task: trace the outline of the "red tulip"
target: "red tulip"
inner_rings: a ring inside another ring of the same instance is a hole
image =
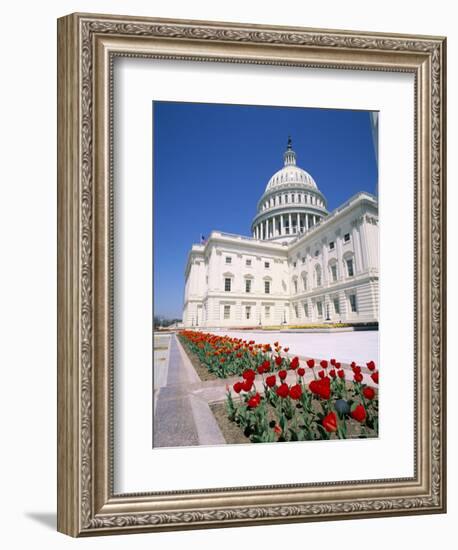
[[[377,384],[379,383],[379,373],[377,370],[375,373],[374,371],[371,375],[372,380]]]
[[[288,396],[289,392],[289,388],[287,384],[286,383],[282,383],[276,390],[276,394],[281,397],[284,398],[285,398]]]
[[[322,370],[318,372],[319,377],[322,379],[325,377],[325,372]]]
[[[367,367],[370,371],[374,371],[376,366],[374,361],[370,361],[366,363]]]
[[[326,369],[328,366],[328,361],[324,360],[323,359],[320,363],[320,366],[324,369]]]
[[[345,376],[344,370],[342,369],[341,369],[337,371],[337,376],[338,374],[339,378],[343,379]]]
[[[334,358],[330,360],[330,364],[333,366],[337,365],[336,364],[336,360]]]
[[[291,361],[289,367],[294,370],[299,366],[299,359],[298,357],[294,357]]]
[[[375,390],[371,387],[368,386],[363,389],[363,393],[364,397],[370,400],[372,400],[375,396]]]
[[[292,386],[289,391],[289,394],[291,398],[296,400],[300,399],[300,398],[302,394],[302,389],[300,385],[299,384],[295,384],[297,385]]]
[[[329,432],[336,432],[337,430],[337,418],[335,413],[334,412],[330,412],[329,414],[322,419],[322,424],[326,431]]]
[[[280,366],[282,363],[282,357],[278,356],[275,358],[275,362],[277,366]]]
[[[282,380],[283,380],[287,377],[287,373],[286,370],[280,370],[278,373],[279,378]]]
[[[362,367],[354,365],[356,366],[352,366],[352,369],[355,374],[360,373],[361,373],[361,368]]]
[[[254,380],[256,374],[254,370],[252,369],[247,369],[242,373],[242,377],[246,380]]]
[[[331,393],[330,386],[330,380],[327,376],[326,378],[318,380],[312,380],[309,385],[310,391],[315,394],[326,400],[330,398]]]
[[[243,387],[243,383],[242,383],[238,381],[234,383],[233,387],[234,391],[238,394],[242,391]]]
[[[261,400],[261,396],[258,394],[260,393],[257,393],[249,399],[247,403],[248,407],[253,408],[255,408],[260,404]]]
[[[353,418],[359,422],[363,422],[365,420],[366,416],[366,412],[364,406],[360,404],[360,405],[355,406],[357,407],[351,412],[352,419]]]
[[[275,375],[271,375],[266,378],[266,383],[268,387],[272,387],[275,386],[276,382],[276,377]]]
[[[242,389],[247,392],[251,390],[253,385],[253,381],[251,380],[245,380],[242,384]]]
[[[305,369],[301,367],[299,368],[298,368],[297,372],[300,377],[303,377],[305,374]]]
[[[309,368],[313,368],[315,365],[315,361],[312,359],[310,359],[306,361],[307,365]]]
[[[331,369],[329,372],[329,375],[333,378],[337,377],[336,376],[336,372],[335,369]]]
[[[289,351],[289,347],[285,347],[284,350],[285,354],[286,353]]]
[[[358,372],[354,374],[354,381],[360,383],[361,383],[363,379],[363,375],[359,372]]]

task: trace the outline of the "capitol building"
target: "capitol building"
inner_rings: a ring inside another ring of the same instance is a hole
[[[365,323],[378,321],[379,254],[378,245],[378,203],[376,197],[366,192],[357,193],[333,211],[328,212],[326,199],[309,173],[297,165],[296,155],[290,138],[283,159],[283,167],[271,177],[257,205],[257,211],[251,224],[251,237],[213,231],[204,243],[194,244],[189,252],[185,273],[183,323],[184,327],[265,327],[283,325],[296,326],[325,323]]]

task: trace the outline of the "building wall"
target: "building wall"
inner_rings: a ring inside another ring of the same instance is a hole
[[[213,232],[205,245],[194,245],[190,253],[186,270],[185,299],[183,322],[186,327],[251,327],[286,324],[291,325],[332,322],[369,322],[378,320],[378,230],[377,203],[365,194],[360,194],[338,209],[322,222],[290,243],[278,243]],[[270,293],[266,292],[266,281],[270,286]],[[247,280],[251,286],[247,289]]]

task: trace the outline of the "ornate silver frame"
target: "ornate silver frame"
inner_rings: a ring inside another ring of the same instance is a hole
[[[58,20],[58,481],[58,531],[74,536],[337,519],[444,512],[446,499],[445,433],[445,37],[393,35],[345,31],[85,14],[72,14]],[[285,65],[382,71],[406,71],[414,74],[416,83],[416,143],[415,242],[416,342],[415,389],[416,395],[415,474],[413,478],[284,486],[244,487],[228,489],[118,495],[113,493],[112,427],[111,423],[113,362],[112,351],[112,254],[111,167],[112,59],[117,56]]]

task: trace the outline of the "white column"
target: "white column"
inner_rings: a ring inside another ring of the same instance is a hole
[[[297,213],[297,233],[300,233],[300,213]]]
[[[329,281],[328,270],[328,251],[327,240],[323,239],[321,243],[322,248],[323,268],[322,272],[323,284],[324,286],[327,285],[328,279]]]
[[[308,214],[305,214],[305,229],[308,230],[309,228],[309,218]]]
[[[274,222],[274,236],[277,237],[278,235],[278,225],[277,218],[276,216],[272,219],[274,220],[273,224]]]
[[[359,273],[362,271],[361,254],[361,249],[359,235],[358,227],[358,223],[356,220],[352,225],[352,234],[353,248],[355,256],[356,268],[356,272]]]
[[[289,217],[289,233],[291,236],[292,232],[292,217],[290,212]]]
[[[342,242],[340,230],[336,233],[335,239],[336,243],[337,254],[338,270],[337,274],[338,280],[344,278],[345,271],[344,268],[342,260]],[[340,294],[339,296],[339,303],[340,301]],[[342,313],[342,308],[341,311]]]
[[[280,217],[280,235],[283,236],[284,234],[284,223],[283,214],[281,214]]]
[[[371,267],[370,263],[370,259],[369,244],[367,239],[367,235],[366,226],[367,222],[364,217],[362,222],[359,226],[359,232],[361,248],[362,256],[362,263],[363,271]]]

